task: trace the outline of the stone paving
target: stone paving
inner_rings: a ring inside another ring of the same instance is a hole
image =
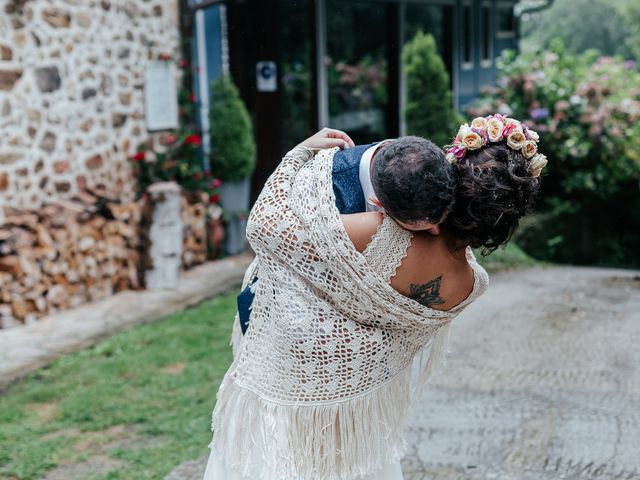
[[[417,409],[408,432],[409,450],[403,461],[404,480],[554,480],[559,479],[640,480],[640,347],[640,272],[586,268],[560,267],[509,272],[493,275],[490,290],[454,322],[451,332],[450,352],[443,373],[434,380]],[[201,480],[206,462],[206,457],[179,465],[165,480]]]
[[[242,255],[200,265],[182,274],[176,290],[142,291],[124,291],[106,299],[43,318],[31,324],[0,331],[0,388],[26,373],[43,366],[63,355],[91,345],[117,332],[135,325],[151,322],[172,313],[205,300],[239,285],[242,279],[244,271],[252,259],[251,255]]]
[[[447,367],[426,394],[410,428],[408,438],[410,449],[403,462],[405,480],[463,480],[640,479],[640,349],[636,346],[640,335],[640,272],[578,268],[549,268],[498,275],[487,294],[453,324]]]

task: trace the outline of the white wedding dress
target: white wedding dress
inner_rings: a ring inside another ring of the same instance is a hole
[[[231,469],[220,457],[215,450],[211,449],[209,458],[204,478],[204,480],[260,480],[266,477],[261,477],[259,472],[264,473],[265,469],[260,467],[260,462],[256,462],[256,473],[249,476],[243,476],[239,473]],[[352,480],[403,480],[403,477],[399,461],[388,465],[381,470],[373,474],[358,478]],[[273,478],[269,480],[279,480]]]
[[[263,442],[264,440],[258,428],[254,428],[254,434],[253,438],[255,445],[246,445],[245,448],[247,455],[254,455],[255,460],[252,466],[252,471],[250,475],[244,476],[237,471],[232,469],[224,460],[220,454],[210,445],[211,450],[206,470],[204,476],[204,480],[282,480],[272,473],[273,469],[269,468],[260,457],[259,453],[258,442]],[[386,466],[382,469],[372,474],[348,480],[404,480],[399,460]],[[316,480],[324,480],[319,478]]]

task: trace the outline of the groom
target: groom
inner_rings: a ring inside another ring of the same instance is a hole
[[[447,162],[443,151],[429,140],[413,136],[391,139],[367,145],[356,146],[347,134],[338,130],[325,128],[299,145],[316,150],[338,146],[342,149],[334,155],[332,176],[337,208],[341,214],[350,214],[368,211],[384,211],[403,227],[409,230],[425,230],[434,235],[439,235],[439,225],[446,217],[453,204],[456,185],[453,167]],[[253,294],[250,287],[259,277],[254,277],[238,297],[238,310],[243,335],[248,327]]]

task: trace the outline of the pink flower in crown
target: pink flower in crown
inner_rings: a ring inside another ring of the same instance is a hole
[[[505,116],[501,114],[497,113],[493,115],[490,118],[494,118],[504,123],[506,116]],[[487,119],[488,121],[489,119],[489,118]]]
[[[515,131],[518,127],[517,125],[512,123],[513,124],[506,125],[503,131],[503,138],[505,139]]]
[[[456,158],[460,159],[464,158],[464,157],[466,153],[466,149],[462,147],[454,146],[452,150],[454,151],[452,152],[456,157]]]

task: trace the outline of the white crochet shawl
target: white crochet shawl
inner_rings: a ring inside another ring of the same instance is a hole
[[[447,325],[462,309],[435,311],[397,293],[367,262],[366,258],[355,249],[341,222],[332,187],[332,160],[336,149],[320,151],[317,155],[302,147],[289,152],[267,182],[248,219],[247,236],[257,256],[246,276],[245,283],[258,269],[260,278],[253,288],[255,295],[247,336],[235,339],[235,358],[220,387],[212,423],[214,434],[211,444],[231,467],[254,479],[257,459],[264,467],[259,477],[276,480],[349,480],[368,474],[401,457],[405,448],[402,436],[414,392],[409,374],[415,357],[421,362],[422,380],[438,364],[446,344]],[[476,276],[473,298],[486,289],[486,272]],[[420,354],[431,341],[430,359],[423,362]]]

